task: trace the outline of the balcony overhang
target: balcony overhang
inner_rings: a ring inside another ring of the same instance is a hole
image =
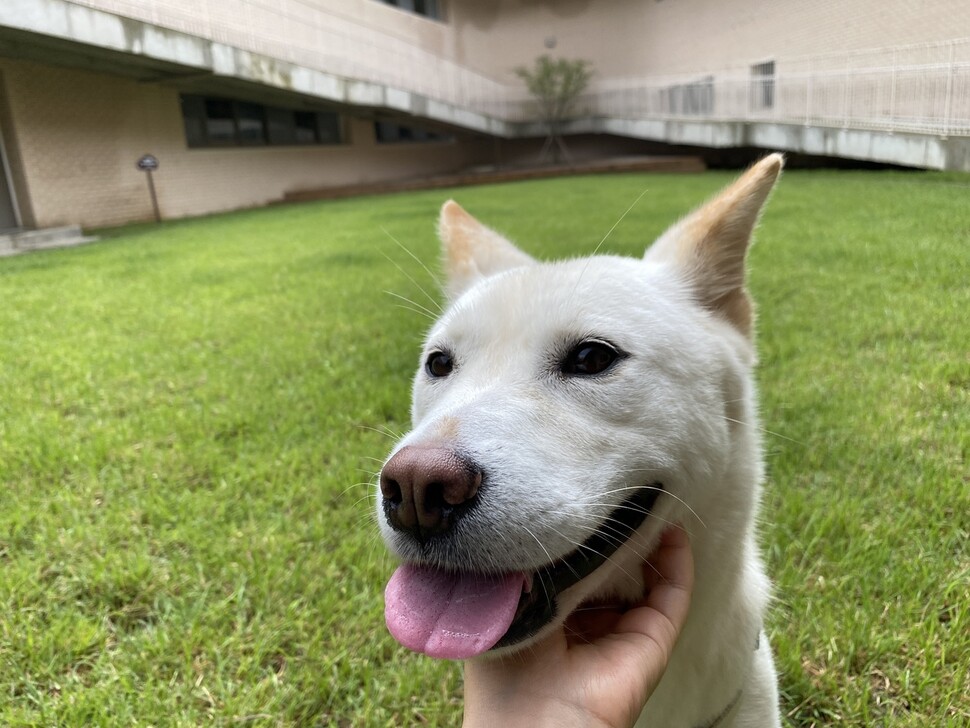
[[[339,76],[170,29],[59,0],[4,0],[0,5],[0,55],[130,78],[143,83],[168,84],[192,93],[229,94],[269,103],[355,108],[396,116],[424,118],[438,123],[496,136],[513,136],[513,126],[499,119],[393,86]]]

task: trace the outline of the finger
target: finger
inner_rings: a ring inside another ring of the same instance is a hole
[[[693,561],[687,534],[678,526],[664,533],[648,565],[643,567],[656,569],[658,576],[654,585],[643,601],[622,615],[614,631],[591,645],[584,645],[574,648],[576,652],[595,651],[602,664],[610,667],[604,673],[615,677],[624,675],[634,680],[625,684],[632,690],[631,705],[638,706],[631,715],[635,716],[663,675],[688,610],[693,583]]]
[[[644,637],[657,644],[663,651],[665,655],[669,654],[686,618],[693,586],[693,561],[688,536],[682,528],[678,526],[669,529],[662,535],[661,540],[647,567],[655,569],[657,573],[655,583],[641,604],[627,612],[617,624],[616,631]]]
[[[680,525],[666,530],[661,538],[660,544],[647,565],[656,575],[656,580],[645,601],[646,606],[651,607],[668,617],[680,628],[684,621],[692,592],[694,580],[693,558],[688,535]]]

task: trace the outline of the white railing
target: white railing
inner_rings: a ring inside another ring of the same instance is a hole
[[[644,77],[603,81],[584,101],[587,112],[615,118],[732,121],[765,121],[812,126],[868,129],[953,136],[970,136],[970,37],[930,43],[776,59],[773,75],[754,75],[755,63],[704,73],[666,77]]]
[[[768,77],[711,74],[702,78],[654,80],[646,79],[628,86],[604,89],[587,95],[579,106],[584,112],[609,118],[765,122],[959,136],[970,136],[970,62],[954,64],[791,73]]]
[[[576,107],[580,115],[640,120],[753,121],[960,136],[970,136],[970,37],[936,43],[776,59],[773,75],[752,75],[753,63],[682,76],[642,76],[620,79],[598,79]],[[68,0],[73,3],[126,16],[345,78],[396,87],[507,122],[533,121],[536,114],[521,85],[497,79],[422,46],[415,36],[321,7],[308,0]],[[423,33],[440,39],[439,47],[448,47],[449,26],[428,22]]]

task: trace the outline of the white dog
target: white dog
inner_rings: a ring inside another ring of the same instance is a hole
[[[720,195],[672,227],[638,259],[604,255],[553,263],[538,263],[449,200],[442,209],[439,229],[445,251],[449,307],[429,331],[413,388],[412,431],[399,443],[381,471],[378,519],[386,544],[403,561],[386,588],[386,618],[391,633],[405,646],[438,658],[469,659],[518,650],[557,627],[582,602],[642,598],[641,564],[668,523],[681,523],[690,532],[695,561],[695,590],[687,621],[662,681],[646,705],[638,725],[670,727],[779,726],[775,671],[761,623],[770,588],[759,558],[754,529],[762,462],[754,383],[753,307],[745,288],[745,257],[759,213],[782,169],[780,154],[762,159]]]

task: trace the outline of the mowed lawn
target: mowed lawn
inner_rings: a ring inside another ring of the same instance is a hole
[[[0,260],[0,726],[314,726],[457,725],[462,707],[460,667],[408,654],[388,637],[383,622],[383,585],[393,566],[375,533],[372,482],[393,436],[407,428],[409,385],[426,319],[437,293],[430,275],[392,237],[434,270],[439,252],[433,233],[437,207],[450,195],[542,259],[589,253],[643,189],[648,191],[602,246],[608,252],[638,255],[666,226],[732,178],[727,172],[684,176],[634,175],[574,178],[289,206],[117,231],[88,247]],[[926,172],[787,172],[767,210],[751,260],[752,286],[759,305],[760,379],[768,472],[762,515],[762,543],[777,593],[767,626],[776,652],[787,725],[966,726],[970,720],[970,220],[970,177]]]

